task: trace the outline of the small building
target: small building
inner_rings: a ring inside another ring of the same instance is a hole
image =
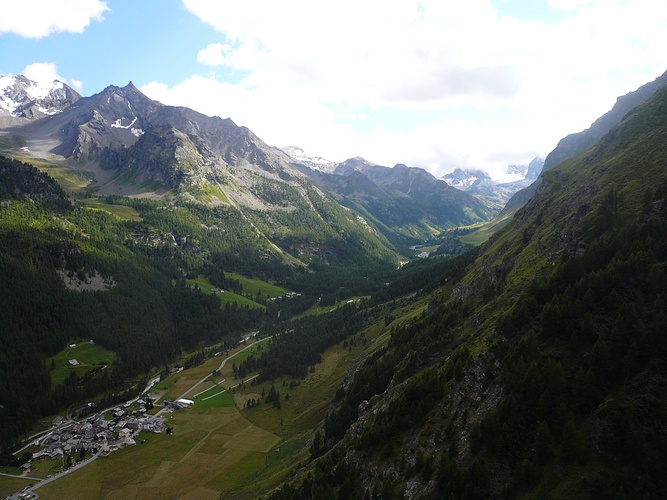
[[[56,416],[52,421],[52,426],[55,427],[61,425],[66,422],[66,419],[65,418],[61,416]]]
[[[75,359],[69,359],[68,362],[71,366],[78,366],[80,363]]]
[[[49,457],[49,453],[45,450],[40,450],[38,451],[33,453],[31,459],[33,460],[37,460]]]
[[[71,345],[70,343],[69,348],[73,348],[77,346],[76,345],[75,343],[72,344]]]

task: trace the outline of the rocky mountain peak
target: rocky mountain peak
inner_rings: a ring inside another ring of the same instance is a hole
[[[76,91],[66,84],[57,80],[47,83],[39,83],[29,79],[23,75],[14,76],[0,76],[0,125],[17,125],[29,121],[60,113],[78,101],[81,97]]]

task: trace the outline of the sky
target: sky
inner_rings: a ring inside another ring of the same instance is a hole
[[[0,0],[0,75],[23,74],[37,81],[59,79],[88,97],[111,85],[123,86],[131,81],[146,95],[165,104],[186,106],[246,126],[271,146],[300,146],[310,154],[336,161],[358,156],[388,167],[399,163],[427,169],[437,177],[458,168],[481,168],[501,180],[508,164],[524,164],[551,151],[565,135],[583,130],[612,107],[617,98],[660,76],[667,68],[667,1],[658,0],[105,0]]]

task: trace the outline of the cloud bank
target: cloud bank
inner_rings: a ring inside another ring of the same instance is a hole
[[[390,4],[379,0],[322,2],[303,0],[247,0],[240,2],[205,0],[183,0],[184,8],[220,33],[220,39],[201,49],[196,56],[204,71],[170,87],[156,81],[141,89],[162,102],[189,106],[206,113],[229,117],[251,129],[272,145],[296,144],[335,161],[358,155],[389,166],[399,162],[425,167],[438,174],[460,167],[480,167],[496,173],[508,162],[529,161],[531,156],[548,153],[562,136],[585,128],[613,105],[615,98],[660,75],[667,67],[667,3],[662,0],[547,0],[555,18],[520,20],[502,12],[502,2],[475,0],[454,3],[437,0],[407,0]]]
[[[102,21],[104,12],[109,10],[106,2],[95,0],[22,0],[20,1],[3,2],[0,18],[0,34],[9,33],[28,38],[43,38],[52,34],[63,32],[80,33],[89,26],[92,20]]]

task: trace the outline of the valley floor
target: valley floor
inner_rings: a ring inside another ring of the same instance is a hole
[[[339,345],[329,349],[315,371],[299,382],[286,378],[254,385],[249,381],[255,374],[248,374],[240,388],[241,380],[235,380],[232,365],[260,349],[259,344],[242,352],[232,352],[219,374],[190,391],[196,384],[221,365],[220,357],[211,358],[203,364],[171,376],[154,387],[152,392],[159,391],[162,399],[175,399],[184,395],[194,401],[193,408],[178,410],[168,414],[166,425],[173,428],[173,435],[142,433],[137,437],[137,445],[112,453],[37,489],[40,498],[112,499],[227,498],[255,498],[258,493],[278,486],[309,454],[309,438],[313,428],[319,424],[350,364],[356,358],[374,348],[373,339],[380,331],[367,332],[367,341],[352,348]],[[269,391],[273,384],[282,395],[280,410],[264,402],[251,408],[244,408],[247,400],[258,399]],[[234,387],[234,391],[221,392],[217,389]]]

